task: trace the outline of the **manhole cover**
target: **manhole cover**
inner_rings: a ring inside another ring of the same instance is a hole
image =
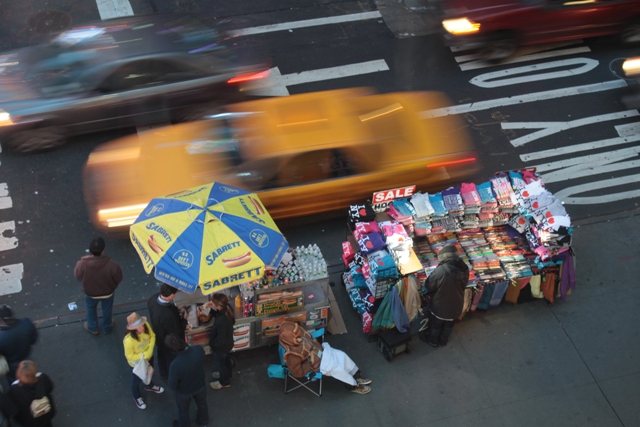
[[[27,21],[27,25],[30,30],[37,34],[46,35],[59,32],[67,28],[71,23],[71,17],[65,12],[54,10],[46,10],[35,14],[28,17]]]

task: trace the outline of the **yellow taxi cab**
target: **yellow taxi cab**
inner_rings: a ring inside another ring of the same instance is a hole
[[[274,219],[296,217],[336,210],[371,199],[372,192],[415,184],[418,190],[438,190],[451,183],[457,183],[477,173],[480,167],[475,150],[458,117],[421,118],[424,111],[451,105],[446,96],[436,92],[410,92],[378,94],[367,88],[354,88],[256,100],[230,105],[202,120],[158,128],[119,139],[100,146],[89,155],[84,171],[84,195],[92,222],[102,230],[124,231],[136,218],[151,199],[214,181],[221,182],[257,193]]]

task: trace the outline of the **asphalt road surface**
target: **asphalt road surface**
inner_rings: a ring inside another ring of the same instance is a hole
[[[460,115],[478,147],[484,169],[475,182],[480,182],[498,171],[524,167],[538,167],[549,187],[564,203],[574,219],[625,211],[636,207],[640,196],[640,163],[637,158],[640,123],[637,110],[626,111],[619,100],[627,84],[616,74],[622,59],[638,52],[620,48],[614,40],[598,39],[524,50],[510,62],[497,65],[479,62],[470,51],[455,51],[442,45],[435,18],[427,13],[416,13],[396,3],[314,1],[301,6],[299,1],[135,1],[25,0],[0,2],[0,47],[7,49],[40,42],[48,33],[81,23],[122,14],[192,12],[235,34],[239,45],[259,45],[269,50],[272,60],[271,86],[263,89],[263,96],[276,96],[357,86],[371,86],[382,92],[417,90],[435,90],[447,93],[455,105],[451,109],[424,112],[425,117],[451,114]],[[96,233],[88,221],[81,193],[81,171],[88,154],[98,145],[136,129],[82,136],[54,151],[24,155],[3,152],[0,156],[0,287],[1,301],[11,303],[24,315],[37,319],[70,314],[68,303],[82,301],[82,293],[72,274],[76,259],[85,254],[88,242]],[[314,218],[278,223],[293,246],[317,242],[330,264],[339,266],[340,243],[345,237],[344,217]],[[107,252],[124,267],[125,281],[118,292],[118,304],[145,300],[156,287],[156,280],[145,274],[128,240],[108,239]]]

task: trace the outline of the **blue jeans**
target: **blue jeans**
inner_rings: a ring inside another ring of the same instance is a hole
[[[139,389],[140,384],[143,384],[145,388],[154,388],[154,384],[152,380],[148,385],[144,385],[141,380],[137,375],[132,373],[131,387],[131,391],[134,398],[137,399],[141,397],[140,388]]]
[[[131,385],[131,391],[134,398],[137,399],[141,397],[140,389],[139,387],[142,383],[145,387],[150,388],[154,387],[153,381],[152,379],[148,385],[144,385],[141,378],[136,375],[137,374],[132,373],[132,377],[130,387]],[[149,361],[149,365],[153,366],[153,359],[152,357]]]
[[[87,314],[87,326],[90,331],[97,332],[99,331],[97,315],[97,307],[101,302],[102,308],[102,325],[103,333],[106,334],[110,333],[113,328],[112,317],[112,312],[114,297],[114,293],[110,297],[102,299],[98,299],[85,295],[85,299]]]
[[[194,398],[197,408],[197,412],[196,421],[198,426],[207,426],[209,419],[206,398],[207,387],[205,386],[192,394],[182,394],[177,392],[175,393],[177,408],[178,406],[178,427],[190,427],[189,414],[189,409],[191,398]]]
[[[219,382],[223,385],[230,385],[230,381],[232,374],[231,359],[229,353],[215,352],[214,353],[215,366],[218,371],[220,375]]]

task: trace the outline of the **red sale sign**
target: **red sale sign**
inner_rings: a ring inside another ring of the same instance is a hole
[[[384,212],[391,201],[395,199],[402,198],[407,198],[411,196],[415,193],[416,187],[414,184],[413,186],[409,186],[376,192],[373,195],[372,201],[372,205],[373,209],[377,212]]]

